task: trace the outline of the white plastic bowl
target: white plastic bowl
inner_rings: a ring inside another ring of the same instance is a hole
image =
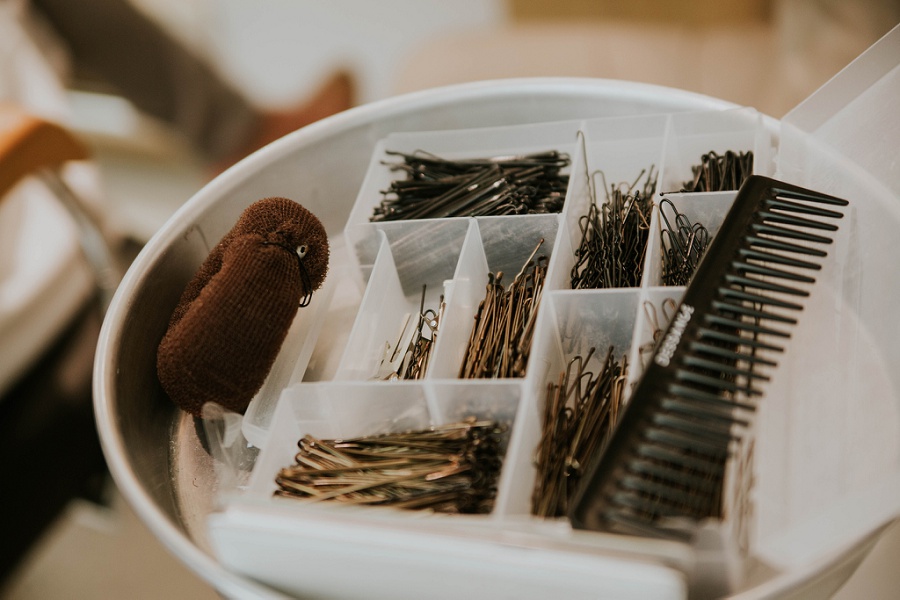
[[[320,217],[331,235],[339,235],[347,220],[375,144],[388,133],[477,127],[652,113],[726,109],[734,106],[723,101],[673,89],[619,81],[566,79],[526,79],[468,84],[407,95],[360,107],[313,124],[258,151],[214,180],[186,203],[147,244],[126,275],[110,307],[102,332],[95,367],[95,397],[98,426],[111,471],[123,494],[152,531],[182,561],[228,597],[278,595],[273,589],[227,570],[214,557],[205,530],[205,518],[213,508],[215,483],[211,465],[195,434],[193,423],[174,408],[161,391],[155,375],[155,350],[182,289],[214,243],[230,228],[243,208],[260,197],[281,195],[295,198]],[[872,527],[850,541],[821,552],[817,560],[762,578],[742,595],[747,598],[810,592],[818,596],[833,592],[849,575],[877,538]],[[768,118],[765,125],[777,134],[778,123]]]

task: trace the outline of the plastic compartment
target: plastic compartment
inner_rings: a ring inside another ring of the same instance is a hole
[[[629,381],[633,383],[637,381],[651,356],[661,334],[667,328],[684,292],[684,287],[672,286],[670,287],[647,288],[642,296],[635,327],[634,338],[629,364],[631,365]]]
[[[283,502],[303,510],[309,503],[275,499],[271,496],[276,488],[275,475],[280,469],[293,463],[298,441],[305,435],[326,439],[338,439],[424,429],[432,426],[459,422],[471,417],[481,420],[493,420],[507,428],[506,440],[510,434],[521,397],[521,385],[509,382],[452,382],[394,381],[373,385],[362,382],[301,383],[285,390],[277,409],[271,434],[267,445],[258,458],[246,494],[246,499],[255,497],[261,501]],[[427,514],[416,511],[400,511],[402,517],[416,512],[418,520]],[[500,456],[506,453],[505,442]]]
[[[382,243],[358,313],[335,378],[339,380],[374,380],[378,374],[379,366],[388,348],[393,349],[398,346],[400,335],[406,322],[416,323],[422,301],[423,285],[425,289],[424,308],[439,310],[441,296],[445,296],[445,282],[452,280],[458,256],[451,253],[437,261],[431,268],[417,273],[422,276],[412,280],[407,269],[403,274],[402,264],[398,267],[386,236],[380,232]]]
[[[740,108],[716,113],[702,112],[683,113],[671,115],[665,151],[665,172],[658,187],[660,193],[680,192],[683,188],[684,183],[693,180],[692,167],[700,164],[702,155],[712,150],[722,155],[727,151],[752,151],[754,155],[753,174],[772,176],[774,169],[774,151],[772,134],[763,127],[762,116],[751,108]]]
[[[269,442],[259,456],[250,481],[248,494],[269,499],[276,488],[275,472],[292,463],[297,450],[297,443],[305,434],[324,439],[359,436],[422,428],[432,424],[422,386],[413,384],[388,384],[373,389],[369,386],[350,382],[322,384],[298,384],[284,391],[277,409]]]
[[[576,147],[576,136],[582,121],[569,121],[509,127],[492,127],[475,130],[456,130],[392,134],[379,141],[373,154],[364,180],[345,227],[345,236],[364,274],[373,263],[378,250],[378,231],[384,231],[398,256],[434,252],[453,251],[454,246],[447,244],[437,231],[445,231],[434,222],[444,220],[428,219],[371,223],[370,218],[382,199],[382,190],[386,190],[394,179],[403,177],[402,173],[393,172],[384,162],[393,162],[400,159],[387,155],[386,151],[410,153],[423,151],[449,159],[474,158],[525,154],[535,152],[554,150],[574,156]],[[465,228],[465,219],[460,219],[461,227]]]
[[[671,227],[676,227],[674,210],[683,215],[694,225],[703,225],[708,232],[710,241],[716,235],[736,196],[736,192],[717,192],[676,193],[662,195],[657,202],[657,210],[655,214],[654,233],[649,251],[646,283],[651,286],[663,285],[664,257],[670,242],[664,233]],[[671,206],[662,201],[665,200],[671,202]]]
[[[538,357],[529,374],[530,384],[527,410],[523,410],[518,426],[521,433],[515,440],[515,446],[510,458],[510,471],[516,473],[516,481],[509,484],[517,490],[510,493],[511,502],[508,508],[511,515],[531,515],[532,494],[537,473],[533,460],[543,430],[543,417],[548,385],[557,382],[573,358],[579,356],[583,358],[593,349],[592,358],[588,361],[586,369],[596,372],[610,348],[619,361],[629,361],[642,292],[638,287],[612,290],[572,290],[555,292],[546,298],[535,336],[534,354]]]
[[[569,194],[564,211],[564,227],[558,247],[554,253],[552,280],[556,289],[566,289],[571,287],[571,270],[575,263],[575,252],[581,243],[582,235],[580,221],[587,213],[591,203],[595,201],[601,206],[606,199],[606,193],[610,186],[630,185],[637,180],[642,182],[654,172],[659,183],[664,164],[664,151],[670,115],[649,115],[608,119],[597,119],[584,122],[579,137],[580,145],[570,180]],[[653,247],[652,223],[648,250]]]

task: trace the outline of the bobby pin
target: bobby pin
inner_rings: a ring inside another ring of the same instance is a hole
[[[568,175],[560,172],[571,164],[568,154],[552,151],[523,155],[455,160],[448,160],[423,151],[408,153],[387,151],[387,155],[399,157],[402,162],[384,162],[391,170],[405,173],[405,178],[393,181],[387,190],[382,191],[383,199],[373,212],[370,222],[416,219],[549,213],[557,213],[562,210],[568,183]]]
[[[728,150],[722,156],[713,151],[701,155],[701,164],[691,167],[694,177],[692,181],[688,181],[683,184],[682,192],[730,191],[739,189],[743,183],[753,173],[753,151],[735,152]]]
[[[711,238],[709,232],[704,225],[697,223],[692,223],[688,217],[679,211],[669,198],[663,198],[659,204],[660,216],[663,222],[662,232],[663,256],[663,269],[662,280],[664,285],[673,286],[686,286],[690,280],[697,266],[705,253]],[[671,213],[671,219],[667,212]]]
[[[405,315],[398,338],[394,344],[386,342],[384,352],[374,379],[394,381],[422,379],[425,375],[433,349],[436,343],[440,326],[446,306],[443,295],[440,297],[438,310],[424,308],[426,288],[423,284],[418,317],[414,318],[409,314]]]
[[[546,256],[534,257],[545,240],[541,239],[508,288],[504,290],[502,283],[503,273],[489,274],[485,298],[480,302],[459,374],[459,378],[493,378],[524,377],[549,260]]]
[[[532,514],[544,517],[557,517],[566,515],[569,499],[574,495],[584,469],[594,454],[600,451],[617,423],[619,412],[622,406],[627,375],[627,361],[624,356],[619,360],[610,346],[597,374],[586,370],[595,350],[591,348],[586,357],[575,356],[560,375],[558,383],[548,383],[541,438],[535,454],[535,465],[538,472],[532,500]]]
[[[655,193],[657,176],[652,166],[648,171],[643,169],[634,182],[607,186],[602,172],[597,172],[604,180],[603,188],[606,192],[606,199],[600,207],[594,196],[595,185],[589,186],[592,196],[588,212],[579,219],[581,242],[575,253],[575,263],[571,272],[571,285],[573,289],[586,289],[636,287],[640,284],[649,233],[653,194]],[[639,187],[642,178],[644,183]]]
[[[653,302],[646,300],[643,303],[643,309],[651,334],[651,341],[640,346],[639,351],[641,362],[644,365],[646,360],[654,350],[665,329],[675,315],[678,304],[673,298],[665,298],[662,303],[661,310],[663,318],[660,321],[656,306]]]
[[[292,466],[281,469],[276,477],[277,489],[274,495],[314,501],[333,501],[348,504],[389,506],[408,509],[427,509],[438,512],[488,514],[493,508],[507,427],[494,421],[477,419],[470,417],[461,422],[438,426],[423,430],[344,439],[321,440],[307,434],[298,443],[299,451]]]

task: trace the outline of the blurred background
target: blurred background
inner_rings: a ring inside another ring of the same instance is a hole
[[[8,0],[0,4],[0,100],[62,125],[89,151],[91,159],[63,174],[119,251],[124,266],[175,210],[212,177],[258,147],[329,114],[403,93],[465,81],[530,76],[602,77],[660,84],[723,98],[780,118],[900,21],[899,0],[697,0],[688,3],[671,0],[456,0],[452,3],[415,0],[84,0]],[[16,530],[3,544],[0,595],[9,598],[216,598],[217,594],[173,558],[138,521],[107,478],[91,421],[90,366],[100,320],[88,271],[78,252],[78,232],[54,205],[24,181],[0,201],[0,431],[6,489],[21,490],[17,497],[0,500],[0,513]],[[883,542],[841,593],[840,597],[893,598],[898,588],[890,560],[900,548],[896,534]]]

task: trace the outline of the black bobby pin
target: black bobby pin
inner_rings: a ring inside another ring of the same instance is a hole
[[[570,157],[564,153],[549,151],[524,155],[456,160],[445,159],[423,151],[410,154],[388,150],[387,155],[400,157],[402,162],[384,162],[393,170],[405,173],[407,177],[393,181],[387,190],[382,191],[383,199],[370,218],[372,222],[419,219],[555,213],[562,212],[569,176],[561,172],[570,165]]]
[[[663,266],[662,281],[665,286],[683,286],[687,285],[706,251],[711,239],[709,232],[702,223],[692,223],[688,217],[677,209],[670,199],[664,198],[659,202],[659,211],[662,222]]]
[[[721,155],[713,151],[702,155],[700,164],[692,167],[694,179],[683,183],[682,192],[734,191],[739,189],[746,179],[753,174],[753,151],[735,152],[730,150]]]
[[[581,240],[575,255],[575,263],[571,272],[571,289],[587,289],[636,287],[640,285],[649,234],[653,197],[656,187],[656,174],[652,167],[647,171],[642,171],[634,183],[607,187],[604,179],[605,201],[599,207],[591,185],[592,199],[587,213],[580,218]]]

